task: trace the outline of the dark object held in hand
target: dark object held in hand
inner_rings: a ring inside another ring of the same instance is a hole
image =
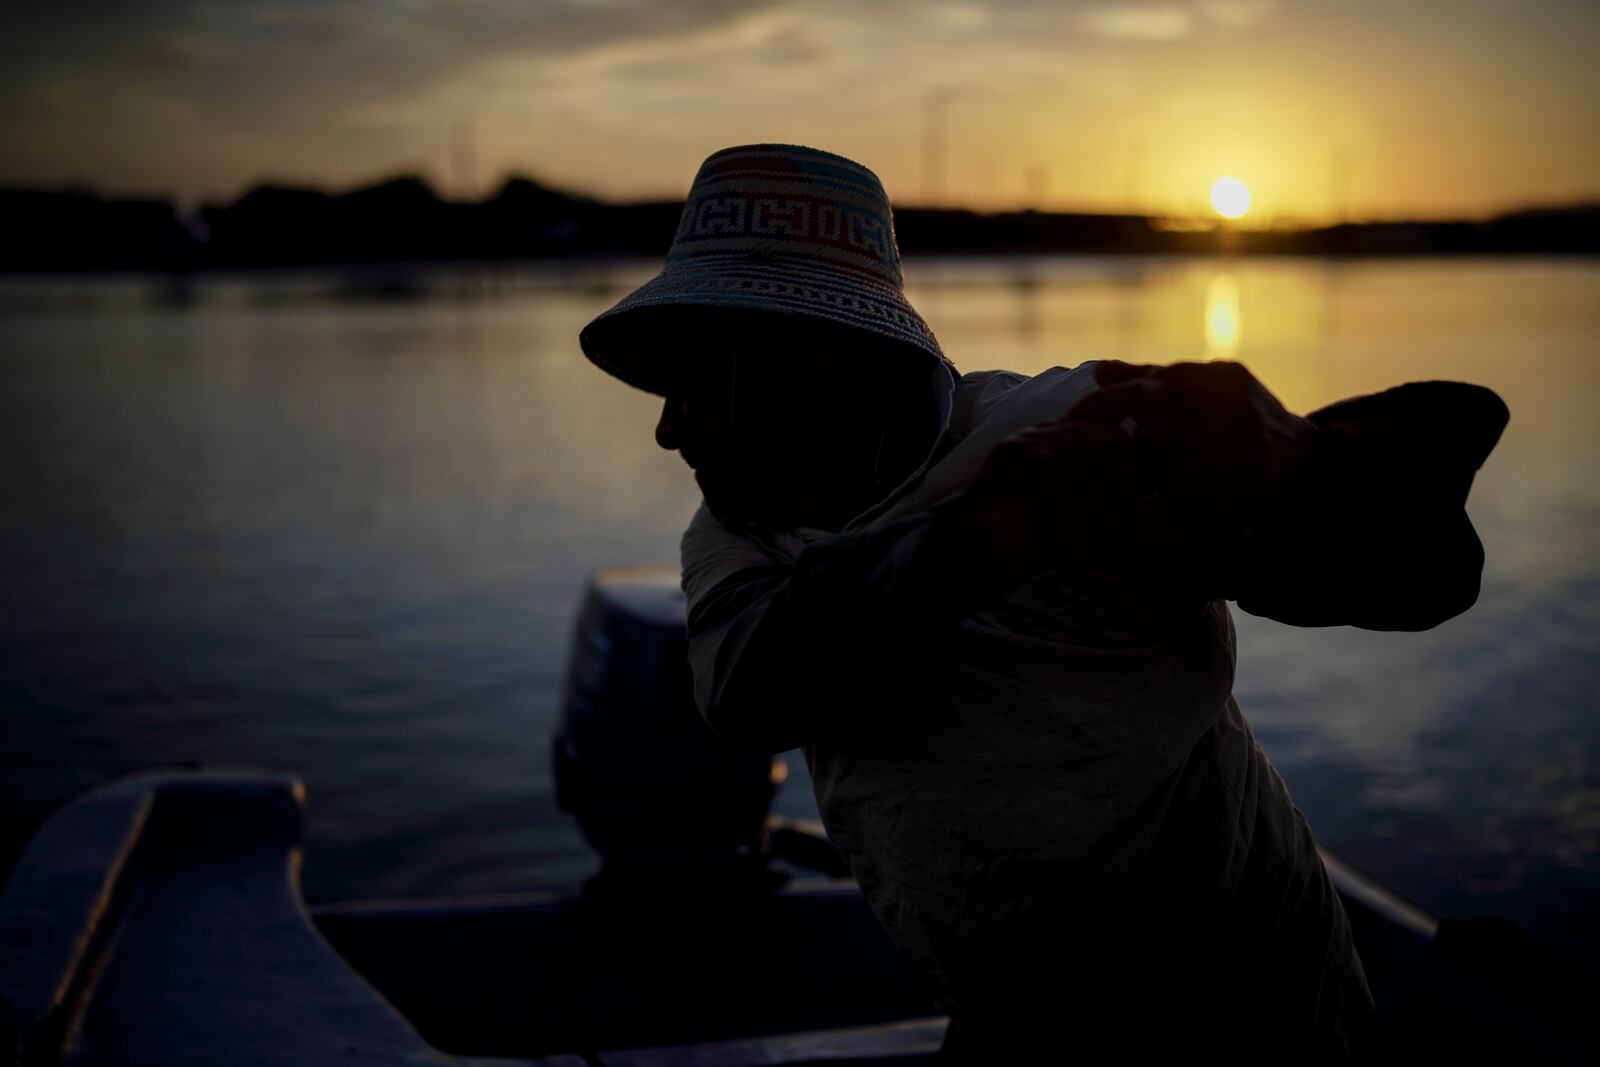
[[[1349,625],[1378,630],[1424,630],[1468,609],[1477,599],[1485,553],[1464,508],[1473,478],[1497,443],[1510,417],[1506,404],[1491,390],[1463,382],[1433,381],[1406,384],[1380,393],[1341,401],[1306,416],[1319,432],[1309,440],[1305,459],[1272,506],[1264,510],[1244,539],[1233,594],[1242,610],[1299,626]]]

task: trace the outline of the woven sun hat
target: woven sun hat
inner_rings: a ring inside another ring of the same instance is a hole
[[[864,165],[826,151],[795,145],[758,144],[726,148],[706,158],[694,180],[662,272],[587,324],[579,341],[588,358],[610,374],[648,392],[667,395],[674,377],[673,356],[682,354],[662,340],[670,335],[671,310],[722,308],[800,316],[865,333],[869,338],[923,353],[949,366],[930,328],[904,297],[902,270],[888,198],[878,177]]]

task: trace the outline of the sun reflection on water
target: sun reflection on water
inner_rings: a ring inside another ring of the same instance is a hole
[[[1207,290],[1204,315],[1204,332],[1206,348],[1206,359],[1233,359],[1238,350],[1241,336],[1240,295],[1238,280],[1231,274],[1224,273],[1214,276]]]

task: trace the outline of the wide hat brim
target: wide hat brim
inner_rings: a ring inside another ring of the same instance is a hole
[[[580,344],[586,356],[600,368],[635,387],[658,395],[667,396],[677,375],[672,356],[685,357],[671,347],[659,328],[661,316],[650,313],[664,308],[725,308],[803,316],[864,332],[863,341],[885,342],[919,351],[949,364],[932,332],[899,289],[864,273],[846,272],[810,257],[762,251],[675,258],[657,275],[589,323],[580,334]]]

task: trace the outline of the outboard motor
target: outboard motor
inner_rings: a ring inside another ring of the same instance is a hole
[[[667,567],[614,567],[594,571],[576,622],[564,691],[564,707],[552,745],[558,806],[577,818],[586,840],[602,855],[602,872],[589,888],[660,893],[671,885],[765,889],[782,880],[768,874],[761,846],[770,803],[788,771],[781,757],[737,755],[725,749],[697,712],[687,658],[686,607],[678,569]]]

